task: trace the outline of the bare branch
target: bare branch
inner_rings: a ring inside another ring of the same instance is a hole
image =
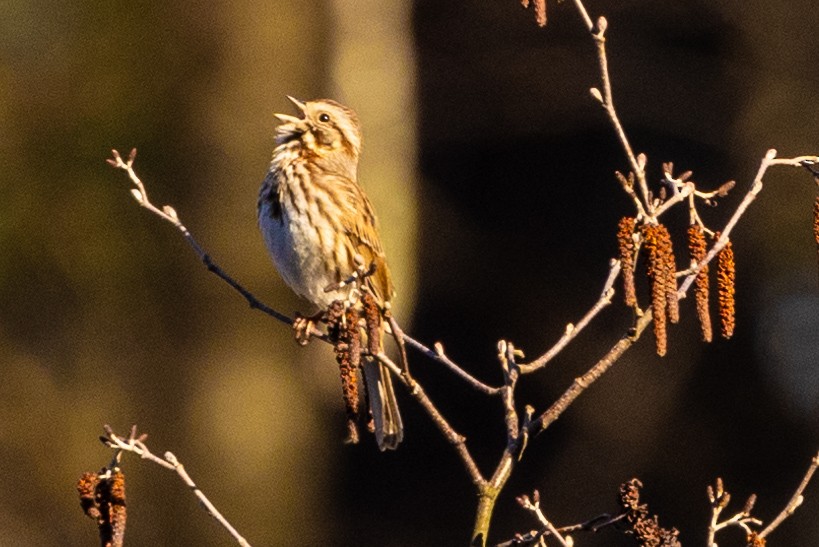
[[[596,532],[608,526],[614,525],[628,516],[627,511],[613,516],[609,514],[603,514],[593,518],[585,522],[556,528],[558,532],[565,536],[567,544],[571,539],[566,534],[582,531]],[[509,540],[495,545],[495,547],[512,547],[528,545],[542,545],[541,538],[548,537],[552,533],[544,527],[538,530],[533,530],[525,534],[516,534],[515,538]]]
[[[721,522],[719,520],[720,515],[730,502],[731,498],[730,493],[725,490],[722,479],[718,477],[715,482],[714,486],[709,485],[707,488],[707,493],[712,509],[712,514],[708,530],[707,543],[707,547],[717,547],[715,540],[715,536],[718,531],[730,526],[736,526],[741,528],[746,532],[746,536],[750,536],[754,533],[750,526],[760,526],[762,522],[750,515],[756,500],[756,496],[752,494],[745,503],[742,510],[731,517]]]
[[[115,450],[114,461],[117,467],[122,453],[129,452],[139,455],[141,459],[146,459],[167,469],[175,471],[183,481],[194,493],[203,507],[221,526],[227,530],[238,544],[244,547],[250,547],[250,545],[215,507],[212,503],[196,485],[186,471],[183,466],[171,452],[166,452],[163,459],[153,454],[144,442],[146,435],[136,436],[136,426],[132,427],[129,437],[125,438],[116,435],[110,426],[104,425],[106,435],[100,438],[107,446]]]
[[[447,356],[441,343],[437,341],[434,346],[435,350],[431,349],[419,341],[404,333],[403,338],[404,342],[411,347],[422,353],[431,359],[436,361],[444,365],[451,371],[475,389],[488,395],[499,395],[502,389],[485,384],[468,373],[461,367],[454,362]]]
[[[548,533],[556,539],[561,546],[566,547],[573,545],[571,538],[564,538],[560,531],[547,519],[540,506],[540,497],[539,492],[535,490],[531,499],[525,495],[518,498],[519,502],[523,508],[533,513],[539,522]]]
[[[650,200],[645,172],[646,157],[642,154],[636,156],[631,145],[614,106],[611,82],[608,69],[608,63],[605,45],[606,40],[605,35],[608,23],[604,17],[598,18],[596,28],[591,25],[591,21],[581,1],[574,0],[588,28],[597,47],[599,68],[602,87],[602,92],[596,88],[592,88],[591,92],[605,110],[628,159],[632,172],[636,175],[638,185],[641,191],[642,203],[637,199],[638,214],[644,216],[653,216],[653,206]],[[642,207],[644,203],[647,211]]]
[[[520,373],[519,369],[515,361],[517,356],[522,356],[522,353],[515,349],[514,345],[510,342],[502,340],[498,342],[498,356],[504,376],[505,386],[502,391],[502,395],[505,409],[505,419],[507,431],[507,445],[511,448],[516,449],[520,434],[520,425],[517,412],[515,405],[514,392]]]
[[[768,168],[774,165],[801,166],[803,161],[819,161],[819,156],[803,156],[787,159],[776,159],[776,150],[770,148],[761,162],[760,166],[748,192],[736,209],[724,228],[720,232],[720,237],[706,255],[705,259],[696,266],[681,284],[678,290],[679,297],[684,298],[689,288],[694,281],[697,274],[703,266],[709,263],[724,247],[728,243],[731,232],[752,202],[763,189],[763,178]]]
[[[647,309],[638,320],[631,335],[625,336],[618,341],[601,359],[584,374],[575,380],[566,392],[542,414],[533,421],[531,431],[533,436],[538,434],[547,428],[593,383],[612,367],[619,359],[638,339],[647,326],[651,323],[652,317],[651,309]]]
[[[575,5],[583,20],[588,31],[593,33],[593,27],[594,27],[593,23],[584,6],[581,0],[574,0]]]
[[[808,485],[819,465],[819,453],[811,461],[811,463],[800,484],[784,509],[780,513],[763,531],[759,533],[759,537],[765,538],[779,526],[785,520],[793,514],[803,501],[803,492]]]
[[[288,325],[293,325],[293,319],[286,315],[271,308],[260,301],[249,291],[231,277],[214,262],[198,243],[187,228],[183,225],[176,212],[171,206],[165,205],[160,209],[151,203],[144,185],[133,169],[133,165],[137,149],[133,148],[127,162],[123,161],[117,150],[112,150],[113,158],[106,160],[110,165],[127,173],[129,178],[135,187],[131,191],[133,196],[140,205],[175,226],[183,235],[193,250],[208,270],[219,277],[245,298],[252,309],[256,309]],[[325,335],[314,328],[310,335],[326,340]]]
[[[466,445],[466,438],[455,431],[426,394],[421,385],[410,378],[402,374],[402,369],[389,358],[385,353],[382,352],[375,356],[380,362],[387,366],[394,375],[407,387],[410,394],[430,416],[433,422],[453,447],[461,459],[473,483],[479,488],[487,482],[482,475]]]
[[[564,349],[601,311],[611,303],[614,293],[613,285],[621,270],[620,261],[613,259],[610,262],[610,269],[603,288],[597,301],[592,307],[577,324],[568,324],[565,329],[564,333],[555,345],[537,359],[527,364],[523,364],[519,365],[520,371],[523,375],[533,372],[542,368]]]

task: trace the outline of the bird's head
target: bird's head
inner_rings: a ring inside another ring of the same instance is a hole
[[[357,161],[361,147],[361,131],[357,116],[352,110],[332,100],[322,99],[303,102],[288,95],[288,99],[300,110],[301,117],[292,116],[287,114],[274,114],[283,123],[277,127],[276,142],[280,145],[297,140],[301,141],[302,147],[320,156],[336,153],[342,153]]]

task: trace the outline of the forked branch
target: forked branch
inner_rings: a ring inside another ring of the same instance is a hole
[[[227,531],[241,547],[250,547],[248,541],[235,529],[196,485],[187,472],[182,464],[172,452],[166,452],[162,458],[153,454],[145,443],[147,435],[136,435],[136,426],[133,426],[128,437],[122,437],[116,434],[110,426],[104,425],[105,435],[99,438],[103,443],[115,451],[109,469],[114,470],[119,468],[122,454],[126,452],[133,453],[166,469],[174,471],[197,498],[203,508],[210,515]]]

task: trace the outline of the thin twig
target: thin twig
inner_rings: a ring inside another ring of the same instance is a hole
[[[113,157],[106,161],[111,165],[126,172],[135,187],[131,189],[131,194],[140,205],[173,225],[180,231],[195,253],[210,272],[214,273],[244,297],[252,309],[256,309],[288,325],[293,325],[293,319],[285,314],[271,308],[259,300],[249,291],[236,281],[217,265],[198,243],[191,233],[182,223],[173,207],[166,205],[160,209],[150,202],[144,185],[133,169],[133,165],[136,154],[135,147],[129,155],[128,160],[124,161],[117,150],[112,150]],[[326,335],[313,328],[311,335],[326,341]]]
[[[391,313],[387,313],[386,318],[391,330],[392,335],[399,349],[399,354],[402,373],[407,379],[411,379],[407,354],[405,344],[405,334]]]
[[[803,492],[808,485],[819,465],[819,453],[811,461],[810,465],[800,484],[784,509],[777,516],[758,536],[764,538],[776,529],[782,522],[793,514],[803,501]]]
[[[505,386],[502,391],[503,400],[505,411],[505,420],[507,432],[507,445],[510,447],[516,447],[520,437],[520,425],[518,415],[515,406],[514,392],[519,376],[520,378],[520,371],[515,361],[517,356],[522,355],[517,351],[512,343],[502,340],[498,344],[498,356],[504,376]]]
[[[628,512],[624,512],[613,516],[610,514],[603,514],[593,518],[585,522],[556,528],[556,531],[565,536],[570,533],[585,531],[596,532],[608,526],[609,527],[628,517]],[[516,537],[501,543],[495,545],[494,547],[512,547],[526,545],[534,545],[544,537],[548,537],[551,533],[546,527],[540,529],[531,531],[526,534],[517,534]]]
[[[566,392],[542,414],[533,420],[530,434],[533,436],[539,434],[557,420],[564,411],[593,383],[614,365],[619,359],[638,339],[647,326],[651,323],[652,317],[651,309],[647,309],[637,321],[632,333],[622,338],[593,366],[584,374],[575,380]]]
[[[108,160],[109,164],[125,171],[136,188],[132,189],[132,194],[140,205],[177,227],[183,234],[199,258],[208,266],[208,270],[213,272],[244,296],[250,303],[252,308],[257,309],[288,325],[293,325],[293,319],[265,305],[213,263],[179,219],[175,211],[169,205],[161,209],[154,206],[148,198],[144,185],[134,171],[133,164],[136,153],[135,148],[131,153],[127,162],[123,161],[118,151],[112,150],[113,158]],[[376,356],[383,363],[408,387],[411,395],[419,402],[455,449],[461,458],[472,480],[478,484],[486,483],[465,444],[465,438],[456,432],[440,413],[421,387],[407,372],[406,368],[398,366],[382,353]],[[432,358],[445,364],[469,382],[488,394],[498,393],[500,389],[486,386],[473,378],[441,354],[436,354],[418,342],[406,335],[402,334],[404,340],[428,354]],[[174,468],[170,463],[155,457],[148,451],[144,456],[167,468]],[[329,343],[327,335],[313,328],[312,336]],[[403,332],[393,319],[390,326],[398,333]],[[138,443],[130,443],[129,450],[133,452],[135,447],[140,448]]]
[[[532,513],[543,527],[544,531],[541,536],[552,535],[562,547],[570,547],[573,543],[569,540],[563,537],[560,530],[555,527],[544,514],[540,506],[540,496],[539,491],[535,490],[531,499],[528,495],[519,496],[517,499],[521,506]]]
[[[116,435],[109,425],[104,426],[106,435],[100,439],[108,446],[116,450],[114,458],[117,463],[122,452],[130,452],[165,468],[176,472],[183,481],[194,493],[205,510],[224,528],[228,531],[238,544],[244,547],[250,547],[250,545],[216,508],[212,503],[196,485],[186,471],[183,466],[171,452],[165,452],[164,459],[157,456],[150,451],[144,442],[145,434],[137,438],[135,425],[132,429],[130,435],[127,439]]]
[[[656,219],[664,213],[672,207],[686,199],[690,195],[694,193],[695,188],[693,183],[686,183],[681,191],[677,192],[670,198],[657,207],[654,213]]]
[[[731,498],[730,493],[725,490],[723,482],[721,478],[717,478],[714,486],[709,485],[707,489],[708,497],[711,505],[712,513],[708,529],[706,547],[717,547],[715,540],[716,533],[725,528],[732,526],[736,526],[742,528],[745,532],[747,537],[753,533],[751,526],[761,526],[761,521],[751,516],[752,511],[756,501],[756,495],[752,494],[748,499],[740,512],[721,522],[719,520],[720,515],[730,502]]]
[[[462,435],[457,433],[432,402],[420,384],[409,377],[403,375],[401,368],[382,352],[375,356],[377,360],[389,368],[400,381],[406,385],[410,394],[430,416],[433,422],[453,447],[461,459],[473,483],[480,488],[486,482],[466,445],[466,438]]]
[[[419,341],[404,333],[403,340],[409,346],[430,358],[442,364],[475,389],[488,395],[497,395],[501,393],[502,388],[488,385],[475,378],[454,362],[445,354],[443,346],[439,341],[435,343],[435,350],[431,349]]]
[[[691,272],[681,284],[678,290],[678,298],[684,298],[689,288],[694,281],[698,272],[716,256],[725,246],[734,227],[750,205],[756,198],[763,188],[763,178],[770,166],[778,165],[801,166],[802,161],[819,161],[819,156],[803,156],[787,159],[776,159],[776,150],[770,148],[764,157],[749,190],[744,197],[725,226],[720,232],[720,236],[701,262],[692,268]]]
[[[614,293],[613,286],[621,270],[620,260],[611,259],[609,272],[603,288],[597,301],[592,307],[577,324],[568,324],[565,329],[564,333],[555,345],[537,359],[529,363],[519,365],[521,374],[527,374],[533,372],[542,368],[564,349],[601,311],[611,303]]]
[[[593,32],[593,22],[583,4],[581,0],[574,0],[575,5],[584,22],[586,27],[589,32]]]
[[[608,69],[608,63],[605,45],[606,39],[605,34],[608,23],[604,17],[598,17],[596,28],[587,25],[597,47],[601,81],[603,92],[596,88],[591,88],[591,94],[604,108],[627,157],[632,171],[635,175],[642,194],[642,203],[637,199],[638,214],[642,216],[653,215],[653,206],[649,198],[648,187],[645,174],[645,156],[641,154],[637,156],[634,152],[614,106],[611,82]],[[574,1],[587,23],[591,22],[580,0]],[[644,203],[647,211],[643,208]]]

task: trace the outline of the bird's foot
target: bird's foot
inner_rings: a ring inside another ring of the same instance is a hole
[[[324,318],[325,312],[320,312],[312,316],[304,316],[299,313],[296,313],[292,328],[293,328],[295,339],[299,345],[306,346],[310,340],[316,323]]]

